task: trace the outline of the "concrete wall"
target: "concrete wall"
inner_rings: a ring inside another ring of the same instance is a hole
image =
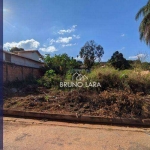
[[[31,75],[37,78],[41,77],[42,75],[39,69],[37,68],[23,66],[10,63],[3,63],[3,79],[4,83],[8,81],[13,81],[17,79],[22,80],[23,80],[30,75]]]

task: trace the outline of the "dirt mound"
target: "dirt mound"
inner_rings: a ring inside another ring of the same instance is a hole
[[[123,91],[116,91],[112,90],[106,91],[101,92],[89,91],[83,89],[79,90],[62,91],[56,90],[49,90],[41,87],[37,87],[35,91],[34,88],[27,88],[27,90],[22,90],[22,93],[16,93],[12,96],[10,97],[6,97],[4,101],[4,108],[7,108],[21,110],[26,110],[42,112],[58,113],[69,114],[75,114],[75,113],[83,115],[101,116],[106,117],[116,117],[133,118],[131,117],[140,118],[138,117],[145,118],[150,118],[150,97],[146,96],[145,95],[144,97],[142,93],[133,94]],[[24,95],[25,93],[23,92],[26,92],[26,96]]]

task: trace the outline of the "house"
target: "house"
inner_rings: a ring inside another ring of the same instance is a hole
[[[13,52],[4,51],[3,49],[3,82],[5,83],[17,80],[23,80],[29,77],[30,76],[34,76],[32,77],[38,78],[42,76],[42,74],[40,70],[41,67],[44,66],[44,62],[40,61],[40,59],[42,56],[37,50],[33,50],[20,52]]]
[[[3,51],[3,62],[6,62],[22,66],[32,67],[35,68],[39,68],[45,65],[44,64],[41,60],[40,62],[40,58],[42,58],[42,55],[37,51],[39,50],[28,50],[30,51],[25,51],[13,52]]]
[[[39,52],[38,50],[27,50],[23,51],[19,51],[13,52],[16,54],[20,56],[21,56],[32,59],[32,60],[39,61],[40,58],[44,58],[43,57]]]

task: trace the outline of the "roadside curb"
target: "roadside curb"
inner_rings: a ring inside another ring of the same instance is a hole
[[[150,127],[150,119],[143,119],[133,118],[129,119],[125,118],[107,118],[95,116],[86,116],[84,115],[77,118],[76,115],[69,115],[57,114],[45,113],[39,112],[41,113],[36,112],[26,111],[13,110],[7,109],[3,109],[3,115],[6,116],[12,116],[16,117],[31,118],[45,119],[56,120],[65,121],[80,122],[84,123],[99,124],[103,124],[120,125],[138,126],[143,126]]]

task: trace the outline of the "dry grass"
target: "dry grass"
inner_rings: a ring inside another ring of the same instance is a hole
[[[139,92],[143,92],[145,94],[150,94],[150,72],[148,71],[139,70],[138,72],[133,70],[126,70],[120,71],[113,69],[115,68],[108,67],[104,67],[106,68],[98,67],[100,68],[96,68],[93,70],[91,72],[88,76],[89,80],[92,81],[97,81],[101,82],[102,88],[102,90],[106,90],[109,88],[114,88],[120,90],[126,90],[135,93]]]

